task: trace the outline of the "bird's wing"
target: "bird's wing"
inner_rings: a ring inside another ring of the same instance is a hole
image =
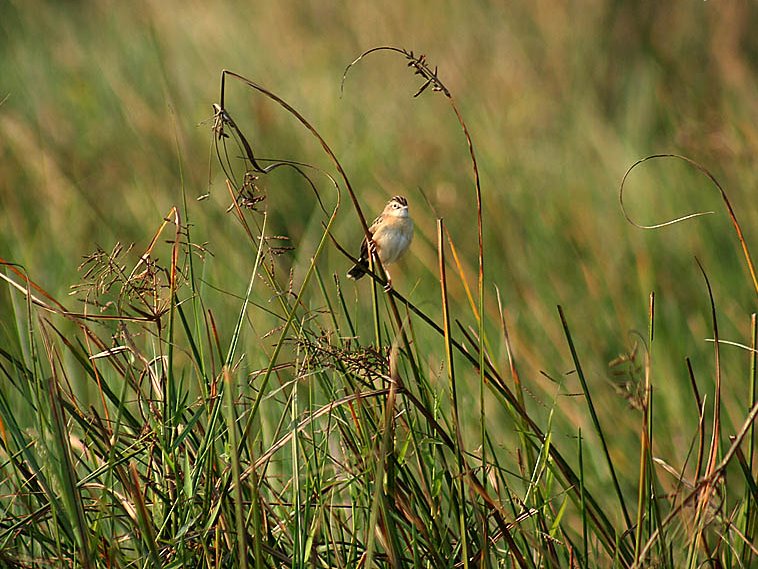
[[[367,261],[369,256],[368,249],[368,242],[364,235],[364,237],[361,244],[360,255],[359,259]],[[369,234],[373,237],[376,230],[377,226],[382,220],[382,216],[380,214],[369,227]]]

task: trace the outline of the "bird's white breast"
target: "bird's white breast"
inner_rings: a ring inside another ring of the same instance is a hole
[[[408,248],[413,238],[413,221],[408,217],[398,217],[388,221],[373,236],[374,240],[377,245],[380,261],[384,264],[389,264],[398,260],[405,252]]]

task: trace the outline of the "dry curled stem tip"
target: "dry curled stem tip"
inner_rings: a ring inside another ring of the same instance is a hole
[[[641,159],[636,162],[628,169],[623,178],[619,190],[619,199],[623,215],[630,224],[642,229],[655,229],[671,225],[694,218],[714,213],[713,211],[692,213],[678,218],[661,223],[650,225],[643,225],[634,221],[627,212],[624,203],[624,190],[627,179],[634,168],[646,161],[662,158],[675,158],[683,161],[692,166],[710,180],[719,192],[736,233],[741,246],[747,267],[756,293],[758,293],[758,277],[741,228],[733,208],[724,189],[712,173],[701,164],[687,157],[676,154],[654,154]]]
[[[344,85],[349,71],[359,62],[367,56],[373,53],[383,51],[387,51],[402,54],[408,61],[408,67],[412,67],[415,71],[414,73],[421,76],[425,81],[413,96],[415,98],[419,96],[430,86],[432,86],[432,90],[438,92],[442,92],[446,97],[451,98],[451,94],[439,78],[437,66],[432,70],[427,63],[426,56],[423,54],[417,56],[411,51],[393,46],[388,46],[378,46],[367,50],[362,53],[345,68],[340,85],[340,97],[344,92]]]
[[[697,212],[678,217],[674,219],[655,224],[646,225],[638,223],[632,219],[627,210],[624,203],[624,191],[626,182],[629,176],[634,169],[641,164],[652,159],[673,157],[681,159],[687,162],[709,177],[720,189],[720,187],[714,177],[703,167],[697,163],[686,157],[673,154],[658,154],[648,156],[637,161],[628,169],[623,177],[619,191],[619,199],[623,215],[628,222],[636,227],[643,229],[655,229],[664,227],[698,217],[708,215],[715,213],[714,211]]]

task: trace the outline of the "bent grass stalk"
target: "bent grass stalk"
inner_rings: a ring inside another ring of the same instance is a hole
[[[415,305],[396,291],[373,297],[373,347],[361,338],[360,312],[350,311],[337,278],[332,289],[321,277],[327,243],[342,251],[333,233],[342,189],[346,188],[365,232],[365,221],[345,171],[320,134],[291,106],[265,88],[225,70],[214,138],[224,162],[232,210],[257,255],[244,298],[222,293],[234,310],[214,303],[187,253],[195,248],[175,209],[133,269],[117,276],[138,291],[116,299],[114,314],[69,311],[14,266],[1,275],[14,299],[23,298],[25,320],[17,326],[20,350],[0,348],[0,372],[11,387],[0,392],[0,438],[12,503],[2,504],[16,518],[0,528],[0,544],[28,566],[49,558],[86,567],[85,552],[98,556],[92,565],[246,566],[254,558],[256,566],[485,566],[630,566],[696,564],[713,555],[722,563],[739,558],[746,567],[753,561],[756,491],[750,479],[755,435],[755,351],[751,355],[751,408],[719,461],[719,438],[726,436],[719,416],[721,380],[718,370],[711,450],[705,454],[705,413],[691,364],[686,362],[696,398],[700,446],[693,489],[676,504],[657,491],[652,452],[661,441],[653,423],[651,351],[646,362],[647,402],[639,429],[639,470],[630,474],[611,461],[612,428],[601,428],[601,398],[591,396],[562,307],[558,312],[600,445],[579,432],[578,467],[564,459],[557,399],[547,418],[534,409],[533,370],[516,368],[513,348],[525,341],[515,326],[510,336],[498,289],[498,309],[485,313],[481,194],[473,144],[454,100],[424,58],[401,52],[428,87],[448,97],[465,133],[476,184],[479,266],[477,300],[473,298],[452,240],[448,240],[473,320],[455,320],[461,331],[451,329],[452,314],[467,304],[453,297],[447,278],[442,221],[436,231],[441,303]],[[286,166],[311,183],[325,220],[313,257],[301,265],[299,288],[269,270],[264,244],[269,216],[243,210],[233,171],[240,166],[263,176]],[[316,139],[339,173],[334,210],[326,210],[309,176],[316,169],[295,161],[262,159],[224,107],[224,79],[232,77],[277,103]],[[735,472],[745,478],[745,512],[721,537],[703,521],[697,523],[697,538],[685,538],[691,560],[672,550],[684,506],[708,510],[704,496],[724,480],[725,469],[736,459]],[[490,320],[500,326],[512,381],[504,380],[487,337]],[[53,409],[49,426],[37,415],[38,432],[31,432],[14,412],[19,397],[25,409]],[[599,461],[610,469],[615,492],[601,492],[588,465]],[[636,524],[630,522],[620,484],[637,485]],[[53,436],[59,478],[45,461],[41,432]],[[137,273],[158,267],[153,289],[137,289]],[[77,375],[96,396],[102,412],[89,406],[88,394],[68,384]],[[172,222],[176,227],[169,251],[162,252],[158,238]],[[624,519],[619,530],[605,513],[619,503]],[[224,148],[224,129],[236,139],[242,158]],[[511,418],[518,435],[494,421],[498,412]],[[738,532],[745,546],[733,555],[726,551]],[[255,327],[268,318],[274,328],[262,338]],[[649,309],[649,351],[653,344],[653,303]],[[480,415],[467,416],[466,406],[478,401]],[[450,401],[440,395],[445,369]],[[170,260],[164,268],[154,264],[160,251]],[[666,351],[657,346],[656,371]],[[255,299],[256,283],[270,288]],[[481,441],[481,450],[466,450],[472,441]],[[523,472],[529,472],[529,485],[521,487]],[[381,285],[382,267],[371,277]],[[752,319],[752,345],[755,350],[756,324]],[[393,339],[389,354],[378,349]],[[38,354],[41,336],[47,357]],[[76,332],[52,322],[59,318]]]

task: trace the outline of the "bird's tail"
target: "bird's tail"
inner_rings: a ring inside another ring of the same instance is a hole
[[[354,280],[358,280],[363,277],[368,269],[367,261],[360,259],[358,263],[352,266],[347,273],[348,277]]]

